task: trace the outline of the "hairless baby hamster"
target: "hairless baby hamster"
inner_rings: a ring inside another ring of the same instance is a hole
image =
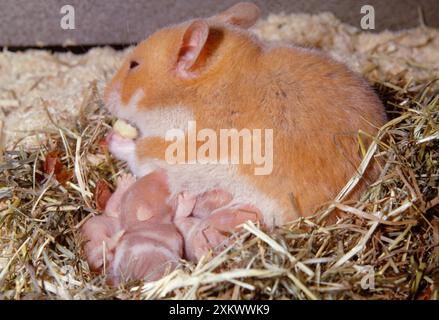
[[[82,234],[85,241],[85,256],[92,270],[106,272],[109,282],[116,285],[123,281],[146,279],[150,281],[159,279],[168,270],[174,269],[182,257],[195,262],[210,249],[215,249],[227,244],[228,236],[241,224],[248,220],[256,222],[261,219],[256,209],[244,205],[234,208],[224,208],[232,199],[231,194],[214,189],[195,198],[183,193],[174,199],[170,199],[166,173],[162,170],[158,170],[137,180],[132,175],[125,175],[119,178],[117,188],[107,203],[103,214],[92,218],[86,222],[82,228]]]
[[[173,222],[173,214],[172,207],[167,204],[168,191],[165,175],[159,170],[136,181],[133,176],[125,175],[118,179],[118,185],[116,190],[109,200],[103,214],[92,218],[86,222],[82,228],[82,234],[85,240],[85,255],[92,270],[100,270],[104,268],[107,273],[109,282],[117,284],[122,281],[137,280],[145,278],[149,280],[155,280],[161,277],[167,269],[175,267],[183,253],[183,239]]]

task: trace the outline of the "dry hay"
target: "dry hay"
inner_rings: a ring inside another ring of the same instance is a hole
[[[124,53],[117,53],[109,49],[96,49],[83,56],[42,52],[13,53],[5,52],[0,55],[0,98],[7,136],[6,150],[0,165],[0,298],[15,299],[63,299],[106,298],[133,299],[156,298],[312,299],[438,299],[439,287],[439,120],[438,59],[427,60],[428,55],[439,48],[438,30],[419,28],[395,34],[369,35],[342,24],[330,14],[316,15],[272,16],[255,29],[267,38],[276,37],[280,40],[296,39],[299,43],[319,46],[336,56],[351,55],[350,65],[373,82],[387,104],[391,121],[382,128],[372,147],[364,152],[363,168],[370,161],[378,161],[382,168],[380,177],[363,195],[359,202],[347,202],[342,200],[360,177],[353,177],[336,200],[321,208],[323,215],[336,207],[348,214],[334,225],[327,225],[324,218],[313,217],[299,220],[270,232],[248,223],[242,232],[235,235],[235,244],[213,258],[203,260],[196,266],[183,261],[180,267],[159,281],[152,283],[131,283],[119,288],[107,288],[102,276],[91,274],[87,264],[82,258],[78,227],[88,218],[98,213],[94,197],[95,186],[102,180],[113,186],[117,176],[125,170],[123,163],[115,162],[100,144],[112,121],[101,107],[99,82],[106,80]],[[44,160],[53,149],[59,153],[61,175],[44,173]],[[374,274],[374,288],[364,289],[361,285],[370,284],[367,276],[372,267]],[[46,69],[32,65],[46,59],[54,59]],[[357,61],[371,63],[366,71],[355,67]],[[58,97],[57,83],[65,87],[64,99]],[[31,120],[43,116],[45,130]],[[36,132],[16,133],[11,129],[26,128]],[[29,61],[27,73],[18,75],[24,66],[23,61]],[[80,80],[68,86],[70,79],[80,75]],[[424,58],[423,63],[413,63],[419,54]],[[420,40],[420,33],[429,41],[410,44]],[[389,66],[386,62],[400,66],[401,70]],[[314,31],[304,36],[311,24]]]

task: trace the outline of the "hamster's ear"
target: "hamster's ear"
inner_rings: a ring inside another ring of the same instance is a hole
[[[193,21],[186,30],[184,34],[178,55],[177,60],[176,70],[178,75],[184,78],[188,78],[192,76],[190,70],[190,68],[194,65],[202,50],[206,43],[209,33],[209,27],[206,21],[199,19]]]
[[[216,21],[231,24],[239,27],[247,29],[253,26],[259,18],[261,14],[259,7],[253,3],[249,2],[241,2],[231,7],[225,11],[215,16],[211,17],[212,21]]]

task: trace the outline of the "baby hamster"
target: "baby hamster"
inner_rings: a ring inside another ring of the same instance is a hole
[[[166,270],[174,268],[183,255],[183,239],[173,222],[173,208],[166,203],[169,195],[166,178],[163,172],[157,171],[136,181],[132,175],[125,175],[118,179],[118,185],[116,190],[109,200],[102,215],[93,217],[85,223],[81,230],[83,236],[86,241],[84,249],[87,260],[92,270],[101,271],[104,267],[110,283],[117,284],[124,281],[144,279],[155,280],[163,276]]]

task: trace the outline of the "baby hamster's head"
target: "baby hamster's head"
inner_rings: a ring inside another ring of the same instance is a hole
[[[242,47],[248,36],[241,31],[253,25],[259,17],[259,9],[251,3],[240,3],[220,14],[207,19],[198,19],[165,28],[153,34],[149,38],[142,42],[129,54],[116,74],[106,88],[104,98],[106,106],[114,115],[135,125],[142,131],[146,116],[142,114],[170,106],[175,107],[186,105],[186,98],[195,96],[198,89],[197,84],[220,73],[227,60],[226,53],[232,54],[233,48]]]

